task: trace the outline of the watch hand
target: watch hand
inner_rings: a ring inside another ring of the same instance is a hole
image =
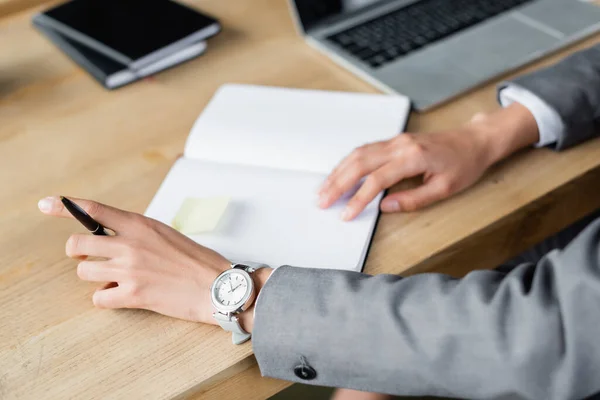
[[[230,284],[231,290],[228,291],[228,293],[232,293],[234,291],[239,287],[242,285],[240,284],[234,288],[232,285],[233,284]]]

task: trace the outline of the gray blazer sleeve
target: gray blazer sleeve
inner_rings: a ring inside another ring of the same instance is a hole
[[[559,139],[555,146],[557,150],[563,149],[600,135],[600,43],[575,54],[552,66],[520,77],[509,83],[526,89],[534,93],[554,109],[560,116],[566,128],[564,133]],[[507,86],[509,82],[500,84],[500,90]]]
[[[257,301],[253,337],[254,351],[263,375],[291,381],[401,395],[437,395],[460,398],[514,398],[555,400],[580,399],[600,391],[600,220],[596,220],[563,250],[551,252],[537,264],[522,264],[506,274],[495,271],[476,271],[459,280],[440,274],[422,274],[406,278],[390,275],[370,276],[354,272],[283,267],[276,270],[266,284]]]

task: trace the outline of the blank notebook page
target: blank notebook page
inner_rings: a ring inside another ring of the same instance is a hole
[[[361,269],[377,217],[377,205],[380,198],[375,199],[357,219],[350,222],[342,222],[340,217],[345,201],[341,201],[328,210],[322,210],[317,207],[317,189],[325,177],[321,174],[256,167],[239,166],[186,159],[179,159],[171,170],[145,214],[169,225],[186,197],[205,197],[226,196],[232,198],[214,232],[189,236],[195,241],[219,252],[231,260],[263,262],[271,266],[290,265],[306,267],[353,270],[357,271]]]
[[[232,84],[227,84],[220,88],[196,122],[186,144],[185,157],[227,163],[264,166],[323,173],[329,173],[339,161],[355,148],[367,143],[387,139],[399,134],[405,126],[410,107],[408,98],[399,96],[293,89]]]

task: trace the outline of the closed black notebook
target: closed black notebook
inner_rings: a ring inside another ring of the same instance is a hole
[[[72,41],[87,47],[133,69],[138,69],[149,65],[187,46],[207,39],[220,31],[220,25],[216,19],[174,1],[166,0],[73,0],[38,14],[35,18],[36,24],[49,28]]]
[[[174,66],[202,54],[206,47],[205,42],[198,42],[186,47],[180,51],[165,58],[154,64],[139,70],[132,70],[126,65],[116,61],[109,57],[58,33],[38,23],[35,17],[33,23],[35,27],[68,56],[105,87],[109,89],[114,89],[160,71]]]

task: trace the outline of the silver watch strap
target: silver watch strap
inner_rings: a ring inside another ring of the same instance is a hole
[[[232,264],[232,268],[238,265],[244,265],[248,267],[247,272],[251,274],[252,273],[256,271],[256,270],[268,266],[265,264],[252,262],[244,261],[245,262],[241,262]]]
[[[232,332],[232,342],[236,345],[241,344],[245,342],[251,338],[251,334],[245,331],[239,324],[239,320],[236,316],[223,314],[216,311],[213,315],[223,330]]]

